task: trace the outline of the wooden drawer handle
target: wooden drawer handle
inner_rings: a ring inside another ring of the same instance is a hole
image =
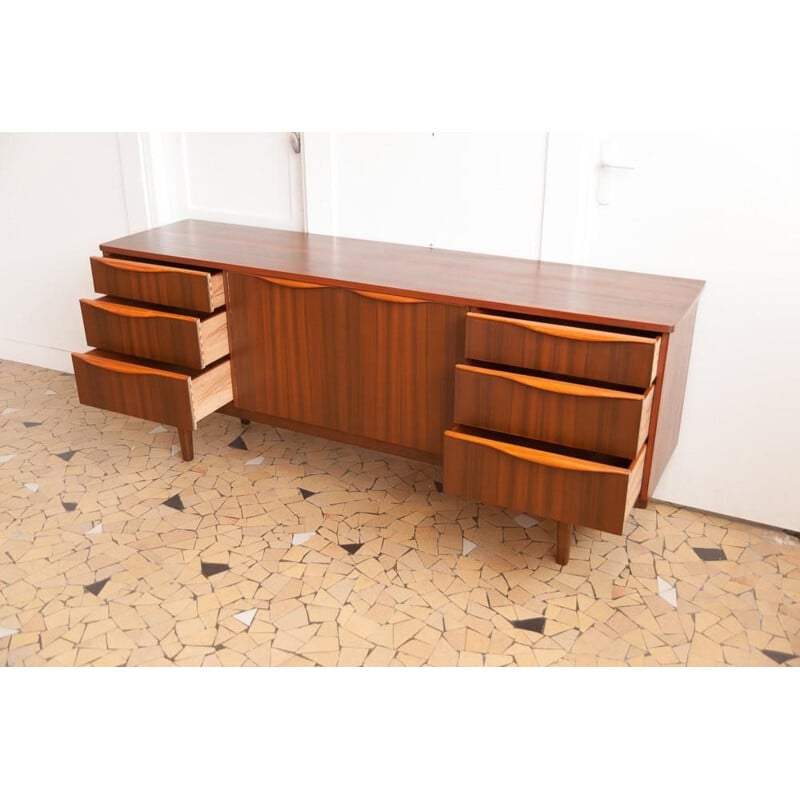
[[[403,303],[424,303],[425,301],[420,299],[362,290],[352,290],[354,294],[367,298],[386,302]],[[277,285],[289,288],[304,289],[336,288],[309,282],[304,282],[281,278],[258,276],[262,280]]]
[[[538,333],[559,338],[591,342],[622,343],[649,344],[655,347],[656,339],[593,329],[578,328],[560,324],[546,323],[510,317],[499,317],[473,312],[468,312],[468,318],[479,319],[497,323],[513,325]]]
[[[280,286],[299,289],[311,289],[326,288],[325,286],[318,284],[308,282],[304,282],[287,279],[272,277],[256,276],[261,280]]]
[[[97,261],[102,264],[113,268],[131,272],[154,273],[176,273],[200,276],[210,279],[210,274],[202,270],[192,270],[178,267],[132,262],[117,259],[107,258],[98,258]]]
[[[81,302],[91,306],[99,310],[131,318],[165,318],[193,322],[197,322],[197,317],[142,308],[135,306],[131,306],[105,301],[98,301],[84,298]]]
[[[591,472],[608,474],[629,475],[631,470],[575,458],[545,451],[493,440],[486,439],[455,431],[445,431],[445,436],[469,442],[481,446],[496,450],[517,459],[549,467],[581,472]]]
[[[402,304],[418,304],[428,302],[421,299],[404,296],[381,293],[363,290],[353,290],[355,294],[370,299],[386,302]]]
[[[570,396],[588,397],[602,399],[613,399],[642,401],[643,395],[634,393],[602,388],[584,384],[572,384],[555,380],[483,368],[470,365],[458,364],[455,369],[503,379],[533,388],[552,393]]]
[[[185,376],[166,371],[143,366],[94,356],[88,352],[83,354],[77,354],[80,359],[91,365],[109,372],[114,372],[123,374],[140,375],[155,375],[183,382],[190,381],[189,376]]]

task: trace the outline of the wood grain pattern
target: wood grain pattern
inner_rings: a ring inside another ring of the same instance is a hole
[[[488,316],[474,311],[469,317],[487,319],[502,319],[505,324],[517,326],[533,332],[564,339],[585,342],[625,343],[640,344],[650,344],[652,339],[648,337],[637,336],[620,332],[582,327],[574,327],[564,324],[557,324],[528,319],[505,316],[501,318]]]
[[[467,316],[466,335],[466,357],[471,359],[585,379],[643,388],[650,386],[655,376],[660,338],[633,337],[597,331],[604,338],[588,338],[596,332],[580,332],[587,338],[576,338],[573,327],[555,325],[527,325],[525,320],[517,320],[471,311]]]
[[[191,461],[194,456],[194,449],[193,434],[191,429],[178,428],[178,430],[180,447],[183,460],[186,461]]]
[[[314,289],[323,288],[322,284],[311,283],[294,280],[283,279],[274,277],[268,277],[264,276],[263,279],[275,285],[283,286],[298,289]]]
[[[653,394],[652,387],[643,394],[616,391],[592,386],[563,382],[468,365],[458,365],[456,369],[455,404],[455,423],[561,444],[569,447],[633,459],[639,451],[648,433]]]
[[[191,370],[178,367],[167,369],[162,365],[96,349],[85,353],[71,353],[79,399],[82,404],[178,427],[182,457],[187,461],[193,458],[193,431],[199,420],[232,401],[232,392],[230,360],[226,359],[205,370]]]
[[[164,305],[193,309],[186,286],[168,300],[162,288],[150,295],[165,279],[198,269],[223,270],[232,304],[228,310],[236,407],[248,417],[433,461],[445,460],[444,489],[559,520],[558,559],[567,559],[571,522],[619,532],[632,502],[646,502],[677,442],[696,306],[704,282],[636,273],[188,220],[102,244],[104,259],[93,259],[93,269],[111,276],[119,288],[97,290]],[[617,457],[625,468],[610,466],[601,458],[572,458],[543,444],[530,447],[499,432],[469,438],[463,429],[441,434],[452,425],[455,380],[460,382],[456,409],[460,422]],[[192,407],[207,410],[225,399],[216,383],[200,384],[191,378]],[[208,305],[226,302],[222,274],[204,275]],[[629,392],[550,379],[558,374],[608,387],[637,387]],[[218,323],[203,339],[222,342],[225,333]],[[465,355],[479,364],[454,366]],[[468,307],[481,310],[464,320]],[[548,374],[518,374],[514,369]]]
[[[233,366],[234,398],[237,407],[330,429],[347,430],[349,420],[345,368],[348,362],[348,343],[344,326],[347,322],[343,290],[317,287],[298,288],[269,280],[227,274],[229,333]]]
[[[586,526],[620,535],[641,484],[646,446],[627,470],[568,457],[546,451],[512,445],[496,438],[480,437],[457,430],[445,432],[443,486],[447,493],[475,498],[500,507],[524,511],[533,515]]]
[[[445,432],[445,436],[475,443],[487,448],[496,450],[519,461],[528,462],[550,467],[578,472],[597,473],[612,475],[629,475],[629,469],[614,464],[573,456],[555,450],[545,449],[544,443],[538,443],[538,448],[531,444],[521,444],[503,437],[486,433],[485,436],[472,433],[461,425],[454,428]]]
[[[565,522],[558,522],[557,527],[557,539],[556,562],[561,565],[565,565],[569,562],[569,558],[572,534],[572,524]]]
[[[202,368],[207,366],[229,354],[229,344],[227,326],[227,312],[223,310],[216,312],[210,316],[201,320],[200,325],[200,351],[202,355]]]
[[[233,397],[231,364],[230,359],[226,359],[193,375],[190,384],[192,409],[195,422],[214,412],[232,401]]]
[[[399,303],[336,288],[300,289],[233,273],[227,275],[235,399],[237,407],[325,429],[331,429],[442,458],[442,432],[453,423],[453,369],[463,350],[464,309],[432,303]]]
[[[82,299],[80,303],[87,343],[95,348],[200,369],[228,354],[226,313],[221,311],[204,318],[160,310],[104,297],[97,300]]]
[[[370,299],[379,300],[384,302],[403,303],[410,303],[415,304],[425,302],[427,302],[418,298],[409,297],[405,297],[398,295],[393,295],[369,291],[358,290],[354,290],[354,294]]]
[[[103,253],[225,269],[236,273],[273,276],[471,306],[585,322],[668,332],[680,322],[702,289],[702,281],[470,253],[193,220],[185,220],[101,244]]]
[[[282,418],[243,408],[232,403],[219,409],[219,413],[224,413],[240,418],[244,424],[251,420],[262,424],[324,438],[355,446],[374,450],[414,460],[435,464],[441,464],[442,459],[441,452],[436,454],[362,436],[335,429],[323,427],[301,422],[295,419]]]
[[[697,308],[696,304],[672,333],[665,337],[664,350],[661,359],[649,435],[652,458],[647,462],[639,505],[646,505],[647,499],[653,492],[678,442]]]
[[[83,354],[73,353],[72,358],[79,399],[84,404],[157,422],[192,429],[196,426],[192,405],[190,387],[191,373],[167,370],[99,350],[94,350]]]
[[[95,289],[98,293],[165,306],[208,313],[225,304],[223,274],[163,265],[146,264],[113,258],[92,257],[90,261]]]

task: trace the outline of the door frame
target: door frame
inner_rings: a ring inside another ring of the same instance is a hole
[[[211,218],[221,222],[268,227],[281,227],[274,218],[217,209],[209,210],[192,205],[188,196],[187,165],[185,155],[185,133],[140,133],[118,133],[121,167],[130,231],[134,231],[167,224],[185,218]],[[290,159],[290,214],[294,230],[307,230],[305,192],[305,136],[301,133],[301,148],[298,159]]]

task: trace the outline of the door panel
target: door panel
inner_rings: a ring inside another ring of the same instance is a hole
[[[159,224],[191,218],[294,230],[305,230],[302,155],[293,151],[289,133],[170,133],[148,135],[150,161],[153,171],[154,191]]]
[[[234,403],[241,408],[321,427],[344,430],[348,428],[350,409],[347,387],[341,375],[350,357],[348,350],[344,290],[286,281],[276,282],[261,278],[227,274],[229,327],[234,377]]]
[[[350,431],[366,437],[440,455],[443,447],[443,431],[452,424],[453,408],[454,367],[463,352],[465,309],[428,302],[403,302],[401,298],[384,297],[347,292],[345,300],[349,322],[350,364],[347,377],[352,391]]]
[[[711,133],[648,133],[589,136],[550,134],[543,258],[611,268],[703,279],[707,283],[699,302],[679,443],[653,493],[657,498],[794,530],[800,530],[800,506],[796,501],[796,464],[800,438],[796,409],[800,381],[796,367],[800,333],[797,323],[797,298],[800,294],[800,191],[800,154],[795,133],[776,131],[743,132],[722,130]],[[765,387],[769,387],[769,411],[765,412]]]
[[[317,232],[356,238],[535,259],[539,258],[548,134],[540,133],[404,133],[345,133],[309,135],[310,156],[306,175],[312,209],[310,215]]]
[[[391,444],[441,457],[444,430],[452,425],[454,368],[463,353],[465,308],[303,283],[229,274],[227,279],[235,405],[243,409]]]

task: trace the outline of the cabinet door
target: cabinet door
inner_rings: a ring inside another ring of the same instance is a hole
[[[436,303],[377,293],[352,291],[346,293],[349,351],[348,379],[351,395],[351,431],[360,435],[441,456],[443,445],[443,433],[453,422],[454,367],[463,352],[465,309]]]
[[[231,348],[234,373],[234,402],[240,408],[311,425],[340,429],[346,428],[346,388],[338,378],[348,358],[344,290],[302,282],[228,274],[227,279]]]
[[[241,409],[412,449],[441,459],[444,430],[452,425],[454,367],[463,352],[465,309],[401,297],[322,286],[311,283],[228,274],[228,309],[235,404]]]

